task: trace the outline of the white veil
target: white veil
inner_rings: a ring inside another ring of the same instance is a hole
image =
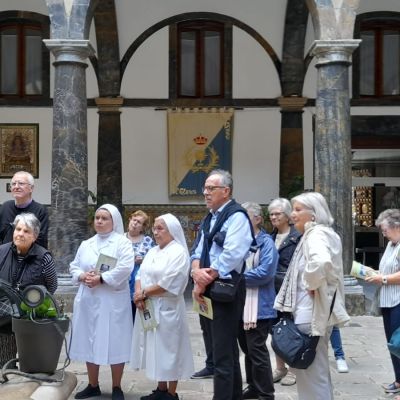
[[[108,211],[111,214],[113,223],[113,231],[120,234],[123,234],[124,232],[123,222],[122,217],[118,209],[114,205],[110,204],[105,204],[101,206],[96,210],[96,211],[100,209],[104,209]]]
[[[187,253],[188,253],[188,249],[186,241],[184,234],[183,229],[179,221],[173,214],[169,213],[156,217],[162,219],[164,219],[163,220],[167,226],[168,229],[174,240],[183,246]]]

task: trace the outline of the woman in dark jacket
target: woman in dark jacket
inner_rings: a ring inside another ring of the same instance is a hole
[[[279,260],[275,280],[275,287],[276,293],[278,293],[284,278],[295,249],[300,239],[301,235],[290,223],[290,217],[292,210],[290,202],[284,198],[277,198],[272,201],[268,207],[269,215],[273,230],[271,236],[274,241],[279,254]],[[281,381],[281,384],[287,386],[293,385],[297,382],[295,376],[286,368],[283,360],[276,356],[276,368],[273,374],[273,379],[275,383]]]
[[[52,257],[48,250],[35,243],[40,231],[40,222],[34,214],[30,213],[21,213],[15,217],[14,224],[13,241],[0,246],[0,279],[9,283],[14,288],[23,289],[30,285],[44,285],[50,293],[54,293],[57,288],[57,275],[55,265]],[[15,340],[11,331],[11,324],[9,323],[0,327],[0,366],[11,359],[15,358],[16,352]]]

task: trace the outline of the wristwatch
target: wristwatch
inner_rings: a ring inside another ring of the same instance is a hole
[[[384,275],[382,277],[382,283],[383,285],[387,285],[388,283],[387,277],[388,276]]]

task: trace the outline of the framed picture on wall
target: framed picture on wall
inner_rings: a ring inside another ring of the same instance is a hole
[[[22,170],[29,172],[36,178],[38,177],[39,168],[38,167],[38,146],[39,124],[10,124],[0,124],[0,178],[11,178],[15,172]]]

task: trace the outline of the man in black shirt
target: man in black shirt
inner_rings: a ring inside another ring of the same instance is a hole
[[[34,187],[34,179],[32,175],[25,171],[20,171],[15,173],[11,181],[11,192],[15,200],[11,200],[4,202],[0,209],[0,244],[11,242],[13,239],[13,232],[14,228],[13,223],[16,215],[23,213],[33,213],[39,220],[41,224],[40,233],[36,241],[36,243],[43,247],[47,248],[48,238],[48,216],[47,209],[42,205],[32,199],[32,195]]]

